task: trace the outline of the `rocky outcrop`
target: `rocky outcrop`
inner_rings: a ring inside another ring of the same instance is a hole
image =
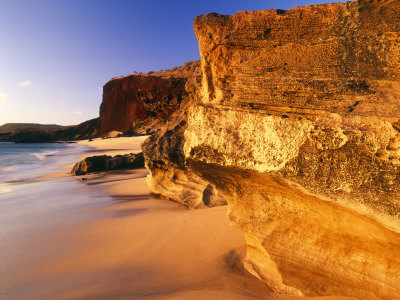
[[[105,84],[103,88],[103,99],[100,109],[100,134],[105,135],[111,131],[119,131],[124,132],[129,131],[149,134],[153,133],[163,126],[169,117],[179,106],[183,98],[187,96],[185,88],[186,81],[198,68],[200,62],[193,62],[181,67],[170,70],[155,72],[149,72],[149,74],[135,74],[123,77],[114,78]],[[147,126],[144,130],[142,127],[144,120],[146,125],[150,121],[152,126]]]
[[[54,124],[23,123],[6,123],[0,127],[0,142],[5,142],[28,143],[46,143],[55,141],[54,132],[68,127]]]
[[[187,127],[187,115],[189,104],[187,97],[182,103],[178,110],[172,114],[167,123],[160,131],[152,135],[143,143],[142,148],[146,163],[146,167],[150,172],[147,181],[149,186],[153,193],[161,195],[167,198],[181,203],[191,208],[212,207],[217,206],[226,205],[226,199],[218,193],[214,186],[194,173],[187,170],[185,163],[184,150],[184,133]],[[196,81],[196,77],[192,77],[193,81]]]
[[[330,295],[355,296],[361,299],[400,299],[400,33],[400,2],[396,0],[361,0],[352,2],[300,7],[285,11],[279,10],[240,12],[232,16],[213,14],[196,17],[194,27],[199,42],[202,70],[201,79],[187,86],[191,99],[188,103],[185,123],[170,123],[170,128],[147,142],[145,156],[150,172],[149,183],[152,189],[168,196],[181,193],[184,200],[187,185],[201,186],[200,180],[210,185],[228,200],[230,223],[244,232],[247,244],[246,269],[278,292],[295,295]],[[151,156],[152,151],[163,158],[159,160]]]
[[[49,143],[54,142],[56,141],[52,133],[45,130],[35,129],[18,129],[6,135],[5,134],[5,139],[0,139],[0,141],[10,142],[21,143]]]
[[[94,138],[99,136],[99,118],[95,118],[81,123],[77,125],[69,126],[63,129],[58,130],[52,133],[56,140],[77,140]]]
[[[144,168],[144,160],[143,153],[141,152],[133,155],[133,153],[129,154],[112,156],[104,155],[100,155],[88,157],[75,164],[71,172],[72,175],[83,175],[96,172],[100,172],[110,170],[123,169],[127,169]]]

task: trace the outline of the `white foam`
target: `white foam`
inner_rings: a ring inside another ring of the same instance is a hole
[[[51,156],[56,154],[60,152],[62,150],[54,150],[52,151],[45,151],[38,153],[34,153],[30,154],[32,155],[39,159],[39,160],[43,160],[46,159],[47,156]]]
[[[34,169],[40,167],[39,165],[30,165],[32,164],[26,165],[21,164],[18,164],[10,166],[4,168],[4,171],[8,172],[11,171],[11,172],[16,171],[22,171]]]
[[[9,188],[0,188],[0,194],[2,194],[9,193],[13,191],[13,189]]]

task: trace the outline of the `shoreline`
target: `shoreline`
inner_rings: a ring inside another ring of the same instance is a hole
[[[277,299],[284,300],[301,298],[276,294],[255,277],[246,272],[241,264],[245,253],[245,241],[242,233],[230,225],[227,216],[227,206],[191,210],[178,203],[156,198],[150,191],[146,183],[147,169],[131,170],[117,170],[82,176],[87,179],[82,181],[65,172],[60,176],[49,175],[41,178],[32,185],[26,183],[26,193],[17,195],[4,205],[5,214],[23,210],[24,214],[20,216],[18,228],[10,228],[2,237],[5,251],[0,256],[2,270],[0,275],[2,284],[0,298],[13,299],[116,299]],[[103,152],[115,156],[119,150],[132,152],[139,149],[143,138],[132,137],[119,142],[118,138],[82,143],[94,147],[95,153]],[[12,215],[0,221],[0,225],[17,226],[9,221],[16,217]],[[334,297],[309,297],[313,299],[350,299]],[[81,156],[93,152],[82,149]],[[35,210],[26,208],[35,203]]]
[[[87,157],[98,155],[107,155],[111,156],[128,154],[141,152],[140,144],[149,136],[141,136],[137,137],[130,137],[110,138],[104,139],[100,138],[96,138],[90,141],[88,139],[76,141],[75,144],[83,146],[90,147],[81,153],[83,154],[71,164],[63,165],[58,168],[60,172],[53,172],[39,177],[45,179],[63,177],[67,176],[71,176],[70,172],[75,164]],[[74,176],[78,178],[82,177],[93,176],[93,174],[88,174],[90,175]],[[67,170],[68,172],[64,171]]]
[[[238,254],[243,253],[244,239],[240,232],[230,226],[226,216],[227,206],[210,209],[190,210],[177,203],[156,198],[150,191],[145,180],[148,173],[146,169],[112,171],[86,176],[87,180],[82,181],[65,172],[60,177],[54,176],[43,177],[31,184],[27,183],[19,187],[26,192],[10,196],[3,206],[5,216],[11,214],[0,222],[9,226],[3,227],[2,244],[5,250],[0,257],[2,268],[0,298],[15,299],[86,299],[90,298],[103,299],[178,299],[218,297],[224,299],[264,299],[272,293],[266,286],[240,268],[238,262]],[[141,139],[129,138],[119,145],[118,138],[82,143],[98,147],[95,153],[100,151],[114,155],[121,150],[130,152],[140,149]],[[13,213],[23,210],[22,214],[16,222]],[[27,209],[33,203],[36,209]],[[87,150],[81,150],[84,157]],[[126,147],[128,141],[131,149]],[[63,162],[59,161],[60,168]]]
[[[148,138],[148,136],[139,136],[135,137],[120,137],[103,139],[101,138],[96,138],[89,142],[89,140],[81,140],[76,143],[82,145],[89,146],[95,148],[99,153],[107,155],[117,155],[117,154],[121,155],[125,154],[141,152],[141,148],[140,146],[142,142]]]

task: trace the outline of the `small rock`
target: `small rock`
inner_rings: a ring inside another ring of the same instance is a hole
[[[144,160],[143,153],[139,152],[141,153],[112,156],[103,155],[95,156],[88,157],[77,163],[75,165],[71,171],[71,175],[84,175],[90,173],[99,172],[114,169],[131,169],[140,168],[144,167]]]

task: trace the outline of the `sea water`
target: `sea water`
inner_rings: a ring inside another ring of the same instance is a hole
[[[66,148],[66,144],[56,143],[40,144],[42,143],[32,143],[24,144],[20,143],[0,142],[0,168],[8,167],[13,166],[21,166],[36,165],[42,161],[48,156],[53,155],[61,150]]]
[[[0,182],[12,182],[29,179],[41,175],[45,172],[47,166],[50,161],[49,158],[69,148],[68,144],[60,143],[49,143],[45,144],[39,143],[31,143],[27,144],[17,143],[0,142]]]
[[[40,278],[30,275],[35,273],[57,253],[64,251],[64,248],[57,248],[64,240],[63,232],[78,222],[98,217],[103,212],[98,212],[97,208],[111,201],[110,197],[104,194],[103,190],[95,186],[91,187],[77,176],[71,176],[70,171],[73,165],[85,155],[96,153],[96,149],[76,143],[28,144],[0,143],[0,291],[0,299],[42,299],[50,297],[31,296],[26,291],[42,282]],[[30,277],[33,283],[28,284],[23,281]]]
[[[5,224],[14,226],[24,220],[39,217],[37,215],[54,214],[56,210],[64,210],[73,203],[78,204],[86,202],[91,198],[85,190],[82,190],[82,184],[78,177],[70,176],[70,171],[75,163],[80,160],[82,156],[86,155],[95,151],[93,148],[75,143],[50,143],[44,144],[0,143],[0,233],[3,231]],[[15,214],[19,214],[17,218]],[[77,194],[75,192],[79,190]]]

